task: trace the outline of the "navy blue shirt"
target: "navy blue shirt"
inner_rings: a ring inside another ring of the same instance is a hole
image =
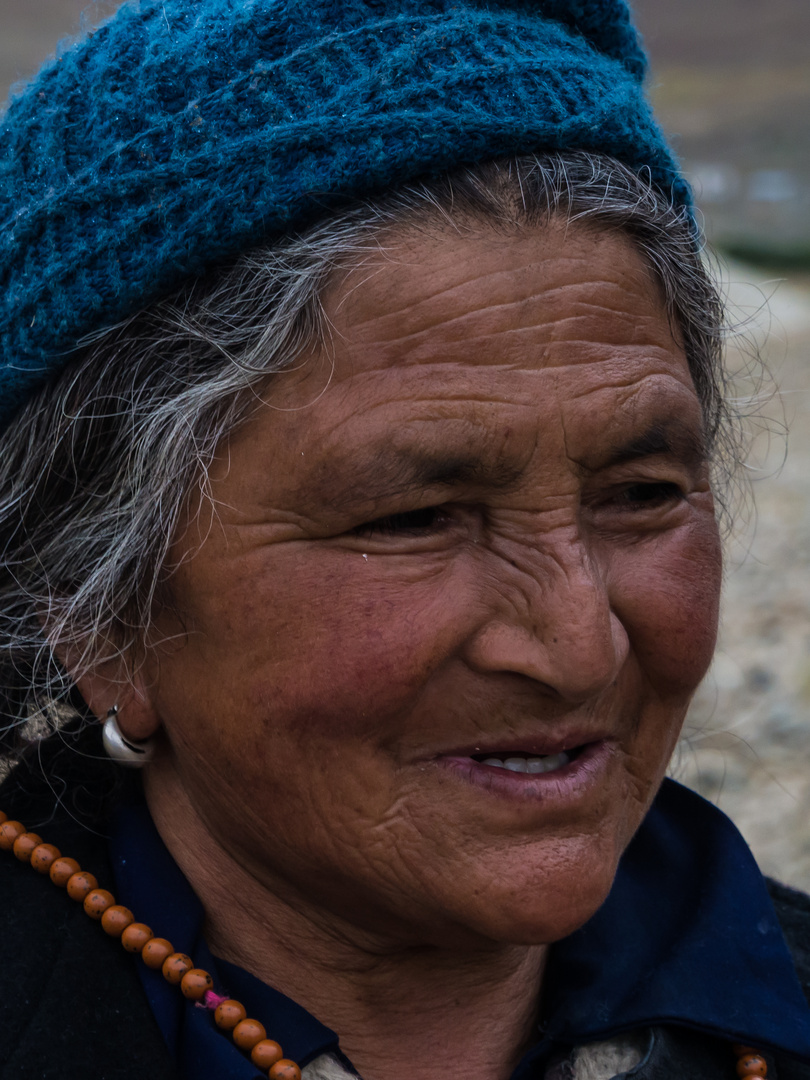
[[[693,792],[667,780],[622,859],[612,891],[596,915],[581,929],[551,948],[545,974],[535,1042],[517,1066],[511,1080],[529,1080],[540,1075],[551,1056],[569,1047],[633,1029],[669,1023],[810,1060],[810,1014],[765,885],[746,844],[728,818]],[[239,999],[291,1058],[303,1066],[327,1050],[339,1054],[338,1035],[289,998],[243,970],[212,955],[203,938],[203,906],[163,844],[144,805],[122,810],[110,843],[118,900],[213,976],[216,991]],[[211,1011],[187,1001],[157,973],[140,964],[139,971],[150,1005],[183,1077],[225,1080],[256,1080],[257,1071],[240,1051],[215,1028]]]

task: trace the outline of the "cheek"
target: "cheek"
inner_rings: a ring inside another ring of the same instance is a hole
[[[714,517],[687,525],[647,544],[643,551],[630,549],[614,566],[613,582],[617,613],[624,623],[634,652],[648,679],[661,697],[688,700],[705,674],[711,661],[716,641],[722,568],[721,548]]]
[[[292,564],[261,589],[256,588],[257,575],[252,575],[220,600],[223,618],[213,609],[206,618],[206,625],[217,628],[205,635],[210,645],[197,658],[199,679],[210,681],[213,670],[227,671],[234,699],[243,702],[239,710],[227,707],[229,724],[238,726],[238,741],[257,757],[265,756],[268,742],[311,746],[333,741],[377,741],[387,722],[396,730],[398,718],[405,716],[456,638],[453,602],[439,575],[426,580],[393,581],[376,575],[371,565],[343,556],[332,567],[328,552],[315,569],[301,575]],[[239,618],[224,618],[224,609],[239,612]]]

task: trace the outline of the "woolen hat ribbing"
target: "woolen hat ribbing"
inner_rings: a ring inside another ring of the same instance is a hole
[[[644,97],[645,59],[624,0],[139,0],[133,0],[97,31],[64,51],[13,98],[0,123],[0,425],[5,423],[33,391],[64,366],[82,336],[117,322],[212,265],[281,232],[298,230],[340,200],[364,195],[457,165],[532,151],[580,149],[609,154],[648,176],[678,204],[690,198]]]

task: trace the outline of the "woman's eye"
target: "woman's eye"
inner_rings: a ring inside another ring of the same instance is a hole
[[[631,508],[656,506],[668,502],[680,501],[685,495],[678,484],[671,482],[640,482],[629,486],[623,489],[619,496],[619,503]]]
[[[362,536],[381,535],[402,535],[415,534],[436,531],[444,521],[444,516],[437,507],[428,507],[390,515],[373,520],[355,528],[351,531],[356,535]]]

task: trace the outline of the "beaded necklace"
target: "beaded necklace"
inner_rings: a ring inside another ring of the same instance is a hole
[[[259,1021],[248,1018],[245,1007],[238,1001],[214,992],[212,976],[204,969],[196,968],[188,955],[175,951],[168,939],[156,937],[147,925],[137,922],[129,908],[117,904],[112,893],[99,887],[95,876],[82,869],[75,859],[64,857],[56,846],[43,842],[38,834],[27,831],[24,825],[0,811],[0,850],[9,851],[42,875],[48,874],[54,884],[65,889],[69,898],[82,903],[87,916],[100,922],[103,930],[112,938],[119,938],[124,949],[133,954],[139,953],[146,967],[160,971],[168,983],[179,986],[184,997],[213,1011],[216,1026],[244,1052],[258,1069],[265,1071],[269,1080],[301,1080],[301,1071],[296,1063],[284,1057],[281,1045],[267,1037],[265,1028]],[[733,1044],[732,1049],[737,1059],[735,1072],[740,1079],[767,1077],[767,1063],[757,1049],[743,1044]]]
[[[38,834],[26,831],[25,826],[0,811],[0,850],[10,851],[22,862],[27,862],[40,874],[48,874],[54,884],[65,889],[69,898],[82,903],[87,916],[99,922],[105,933],[119,940],[126,951],[140,955],[144,964],[151,969],[160,969],[165,980],[179,988],[184,997],[213,1011],[215,1024],[271,1080],[302,1080],[298,1064],[284,1057],[280,1044],[268,1038],[264,1026],[257,1020],[248,1018],[246,1009],[240,1002],[215,992],[211,975],[203,969],[196,968],[188,955],[176,951],[169,940],[155,936],[151,928],[139,922],[128,908],[117,904],[112,893],[100,887],[94,875],[82,869],[75,859],[64,857],[56,846],[44,842]]]

